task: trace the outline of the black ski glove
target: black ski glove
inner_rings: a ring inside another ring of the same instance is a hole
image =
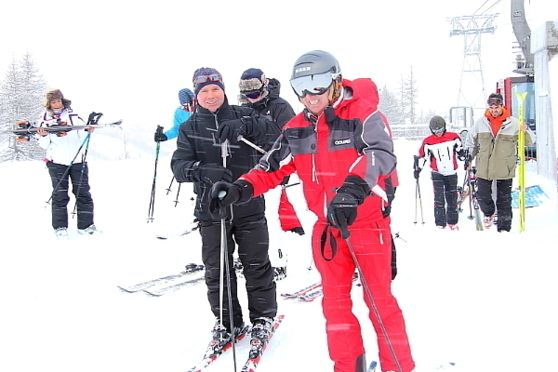
[[[416,155],[414,155],[414,166],[413,164],[414,172],[414,177],[417,181],[419,178],[419,176],[422,169],[418,164],[420,157]]]
[[[357,207],[364,202],[365,197],[369,195],[369,188],[367,183],[359,177],[355,176],[348,176],[342,186],[337,191],[337,195],[333,198],[328,207],[327,214],[328,220],[331,226],[341,230],[341,235],[343,239],[347,239],[350,234],[348,227],[353,224],[357,216]]]
[[[245,116],[239,119],[235,119],[226,121],[220,124],[217,131],[217,136],[221,143],[228,139],[231,144],[236,144],[239,140],[239,136],[249,137],[252,132],[253,128],[253,119],[249,116]]]
[[[238,180],[233,183],[220,181],[215,183],[210,190],[210,205],[209,207],[210,213],[221,218],[226,218],[226,208],[234,204],[242,204],[247,202],[252,198],[253,188],[249,182],[242,180]]]
[[[161,126],[158,126],[155,133],[154,137],[154,141],[157,142],[163,142],[168,140],[168,137],[163,133],[163,129],[165,129]]]
[[[467,152],[464,148],[457,153],[458,160],[462,161],[466,161],[468,157],[468,150]]]
[[[194,166],[192,173],[195,180],[208,183],[213,184],[219,181],[232,182],[232,172],[228,169],[218,164],[213,163],[209,163],[205,164],[200,162]]]
[[[293,228],[287,231],[293,232],[297,234],[302,236],[303,234],[304,236],[305,232],[303,228],[301,227],[297,227]]]

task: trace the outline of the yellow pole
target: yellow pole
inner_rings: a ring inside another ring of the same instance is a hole
[[[524,123],[524,108],[526,97],[529,92],[519,93],[516,92],[515,95],[518,99],[519,117],[518,116],[520,131],[519,129],[518,136],[519,174],[519,231],[521,232],[525,231],[525,132],[520,130]]]

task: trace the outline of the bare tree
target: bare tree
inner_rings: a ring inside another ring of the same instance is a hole
[[[401,77],[400,98],[403,109],[404,115],[404,119],[410,124],[415,124],[417,117],[417,113],[418,91],[418,86],[413,74],[413,70],[411,66],[410,76],[405,77]]]
[[[0,85],[0,130],[4,130],[15,129],[18,122],[23,121],[35,122],[42,110],[42,95],[46,88],[46,84],[44,79],[40,73],[31,55],[27,52],[17,63],[14,58],[6,73],[5,78]],[[43,158],[45,153],[38,145],[36,141],[19,141],[16,136],[2,135],[0,139],[0,161],[13,160],[37,160]]]

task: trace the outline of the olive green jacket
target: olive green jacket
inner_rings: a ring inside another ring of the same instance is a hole
[[[495,137],[492,133],[488,117],[484,116],[476,121],[469,131],[467,138],[465,142],[465,146],[469,152],[476,161],[477,176],[484,179],[491,180],[514,179],[516,166],[518,158],[518,144],[519,120],[511,116],[506,119]],[[525,146],[532,146],[535,141],[535,135],[529,128],[525,133]]]

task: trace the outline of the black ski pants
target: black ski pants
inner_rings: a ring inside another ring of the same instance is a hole
[[[496,202],[493,200],[492,191],[493,180],[488,180],[480,178],[477,178],[477,198],[479,206],[485,216],[491,216],[497,212],[497,227],[498,231],[510,231],[513,216],[512,209],[512,189],[513,179],[500,180],[496,180]]]
[[[242,310],[237,297],[237,279],[233,264],[233,253],[238,245],[238,256],[243,266],[243,272],[246,282],[246,290],[248,298],[249,317],[251,321],[259,317],[275,317],[277,312],[276,285],[273,279],[273,271],[268,254],[269,238],[267,222],[263,215],[256,220],[243,219],[225,222],[226,226],[227,244],[234,326],[238,327],[243,324],[243,317]],[[205,279],[208,291],[208,298],[213,314],[218,318],[220,314],[220,260],[221,238],[221,224],[217,222],[202,222],[200,229],[202,240],[202,259],[206,268]],[[229,318],[228,285],[225,270],[224,275],[223,323],[229,332],[231,330]]]
[[[94,207],[93,200],[90,193],[90,188],[88,178],[88,168],[87,163],[80,163],[69,166],[53,163],[55,162],[47,162],[47,166],[51,179],[53,190],[51,202],[52,212],[52,225],[54,229],[68,227],[68,212],[67,208],[70,198],[68,193],[70,179],[72,184],[72,192],[76,198],[77,220],[77,225],[78,229],[85,229],[94,223],[93,211]]]
[[[434,214],[436,226],[446,226],[447,224],[454,225],[458,223],[458,205],[457,178],[457,174],[449,175],[443,175],[437,172],[431,172],[431,178],[433,183],[434,199]]]

